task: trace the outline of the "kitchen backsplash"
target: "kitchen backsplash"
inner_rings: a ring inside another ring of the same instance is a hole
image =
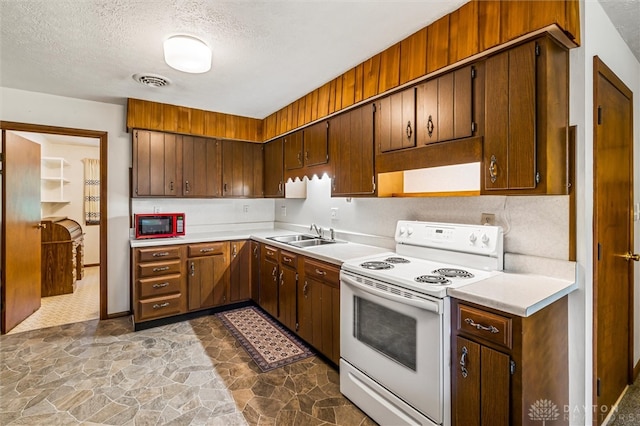
[[[565,260],[569,257],[569,196],[508,196],[393,198],[330,198],[331,182],[327,177],[320,179],[315,178],[307,183],[307,199],[281,199],[275,201],[275,219],[277,223],[308,225],[314,223],[326,228],[393,238],[396,221],[400,219],[460,223],[480,223],[482,212],[495,214],[496,224],[502,226],[505,232],[505,252]]]

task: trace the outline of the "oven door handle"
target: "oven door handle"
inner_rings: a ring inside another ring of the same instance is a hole
[[[395,295],[395,294],[386,292],[364,284],[362,284],[350,277],[342,274],[340,278],[345,284],[359,289],[367,293],[369,293],[385,299],[412,306],[438,314],[440,313],[440,308],[438,303],[433,301],[417,297],[415,298],[409,298]]]

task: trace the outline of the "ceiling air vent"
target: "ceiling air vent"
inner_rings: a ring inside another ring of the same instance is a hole
[[[151,74],[136,74],[132,76],[134,80],[144,85],[152,87],[164,87],[170,85],[171,81],[166,78],[159,75]]]

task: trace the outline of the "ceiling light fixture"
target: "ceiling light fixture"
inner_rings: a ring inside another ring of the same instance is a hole
[[[164,52],[165,62],[171,67],[177,70],[189,73],[205,73],[211,69],[211,49],[202,41],[194,37],[185,35],[177,35],[168,38],[164,42]]]

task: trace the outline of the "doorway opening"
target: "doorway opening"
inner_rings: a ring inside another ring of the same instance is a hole
[[[59,229],[69,228],[72,236],[74,232],[84,234],[80,244],[74,244],[73,255],[78,266],[73,268],[75,290],[68,294],[53,295],[43,294],[41,308],[13,329],[3,331],[16,332],[91,319],[107,319],[107,148],[107,132],[7,122],[0,122],[1,130],[18,135],[25,139],[40,143],[43,169],[41,215],[43,219],[39,226]],[[97,191],[92,196],[84,197],[87,181],[86,170],[90,164],[98,174],[88,180],[99,180],[99,205],[95,205],[91,216],[85,214],[87,200],[94,199]],[[71,186],[67,168],[76,170],[73,179],[80,182],[81,191],[80,198],[72,191],[64,192]],[[53,254],[46,255],[44,248],[42,262],[48,262],[54,271],[59,260]],[[67,195],[72,195],[76,198],[71,203]],[[3,307],[7,301],[3,291]],[[94,168],[99,164],[99,171]]]

